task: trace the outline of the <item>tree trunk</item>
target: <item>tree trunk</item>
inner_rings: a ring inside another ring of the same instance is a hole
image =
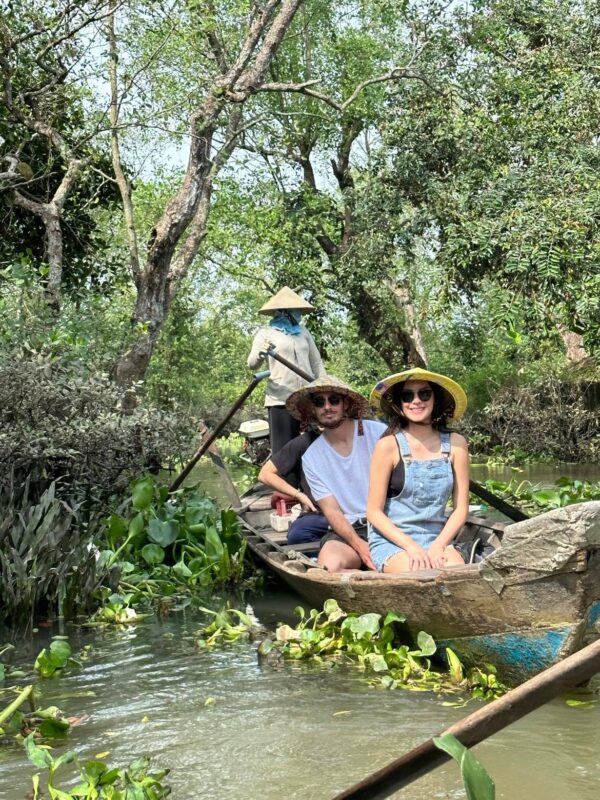
[[[364,339],[381,357],[393,372],[398,372],[410,367],[426,367],[426,363],[417,350],[411,336],[396,322],[390,324],[390,315],[385,313],[380,300],[364,288],[356,299],[357,312],[356,317],[359,333]]]
[[[120,359],[116,369],[116,379],[120,385],[127,387],[143,379],[170,307],[182,280],[196,255],[206,230],[210,208],[210,197],[215,173],[228,159],[234,147],[241,107],[252,93],[264,82],[264,77],[302,0],[269,0],[261,7],[256,4],[246,38],[233,65],[215,80],[215,85],[192,115],[190,152],[184,180],[177,194],[172,197],[151,233],[145,267],[137,277],[138,298],[135,309],[134,320],[139,333]],[[222,124],[223,112],[227,106],[233,109],[227,129],[225,144],[213,154],[213,135]],[[218,52],[218,61],[225,68],[225,53]],[[211,46],[219,48],[218,40],[211,37]]]

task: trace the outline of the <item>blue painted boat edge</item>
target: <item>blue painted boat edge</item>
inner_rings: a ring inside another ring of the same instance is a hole
[[[545,628],[524,630],[470,637],[464,637],[437,641],[438,651],[443,658],[447,647],[453,650],[466,666],[482,666],[487,663],[495,665],[502,680],[515,679],[519,680],[532,676],[551,666],[569,653],[571,641],[579,626],[573,625],[562,625]]]
[[[589,607],[582,623],[575,623],[477,636],[443,639],[437,640],[438,652],[444,659],[446,647],[451,648],[467,666],[481,666],[487,663],[493,664],[498,670],[500,677],[519,680],[532,676],[551,666],[578,649],[584,642],[600,637],[600,601],[594,601]]]

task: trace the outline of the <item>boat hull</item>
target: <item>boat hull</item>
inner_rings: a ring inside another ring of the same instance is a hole
[[[555,572],[510,567],[494,570],[486,569],[486,562],[450,568],[392,575],[365,571],[341,573],[329,573],[303,557],[272,547],[246,520],[249,545],[261,560],[311,607],[320,608],[327,599],[335,599],[344,610],[362,613],[395,611],[405,615],[407,631],[414,639],[422,629],[433,636],[443,657],[447,646],[455,651],[466,666],[493,664],[502,680],[510,684],[516,684],[538,673],[579,649],[597,636],[600,617],[600,550],[579,548]]]

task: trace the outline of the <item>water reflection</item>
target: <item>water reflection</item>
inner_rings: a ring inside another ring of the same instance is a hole
[[[579,480],[593,482],[600,482],[600,463],[575,463],[545,464],[537,463],[535,464],[527,464],[514,469],[508,466],[491,466],[474,464],[471,468],[473,478],[480,482],[490,479],[508,481],[513,478],[518,481],[526,480],[534,484],[552,485],[559,477],[565,476],[572,480]]]
[[[353,670],[258,666],[254,646],[243,644],[212,652],[195,650],[192,635],[198,626],[198,618],[181,613],[163,620],[153,619],[125,631],[109,631],[70,637],[77,648],[91,641],[96,652],[80,671],[44,682],[44,700],[58,704],[70,715],[89,715],[80,726],[73,728],[64,747],[75,748],[86,758],[109,750],[108,762],[122,765],[144,751],[150,754],[156,767],[170,766],[175,799],[288,798],[328,798],[477,708],[472,702],[467,709],[447,707],[432,695],[375,689],[366,685],[360,674]],[[596,798],[600,763],[600,708],[572,709],[556,700],[475,749],[497,782],[497,798],[537,800],[589,800]],[[33,769],[18,748],[0,749],[0,798],[21,800],[29,789]],[[447,764],[396,795],[408,799],[464,797],[455,765]],[[268,628],[281,618],[288,619],[297,599],[284,591],[253,602],[258,617]]]

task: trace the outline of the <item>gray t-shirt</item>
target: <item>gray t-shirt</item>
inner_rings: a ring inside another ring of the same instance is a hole
[[[328,443],[325,435],[321,435],[308,449],[302,458],[302,466],[313,496],[318,501],[329,496],[334,496],[344,514],[350,523],[365,517],[368,493],[371,457],[376,443],[386,429],[386,425],[378,421],[364,420],[364,436],[358,436],[358,423],[354,420],[354,439],[351,453],[347,457],[342,456]]]

